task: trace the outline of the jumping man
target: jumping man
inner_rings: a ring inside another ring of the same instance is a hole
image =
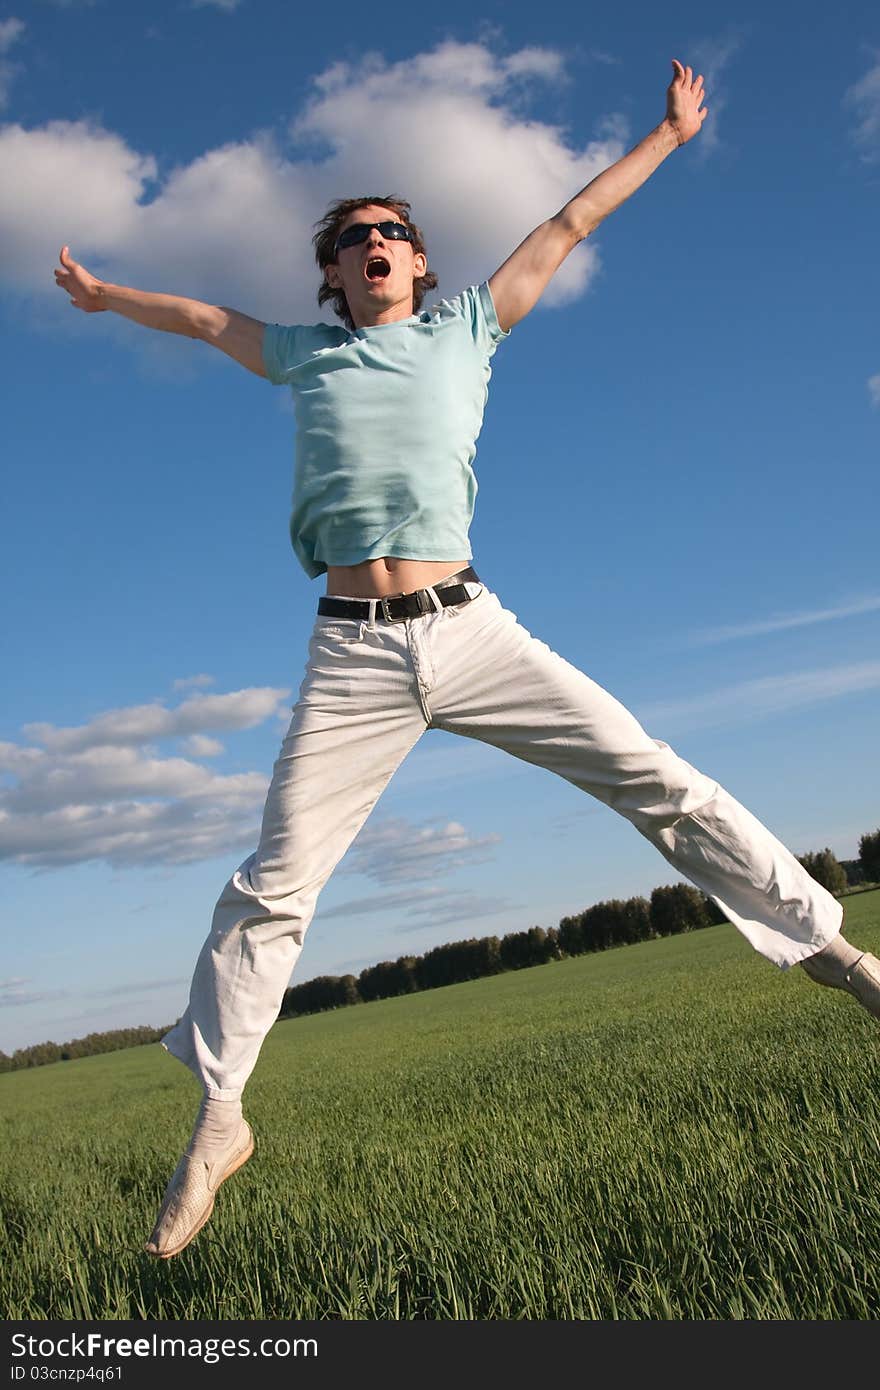
[[[323,277],[318,302],[331,301],[342,325],[270,325],[225,307],[100,282],[63,249],[55,280],[85,312],[110,310],[151,328],[204,340],[260,376],[292,389],[297,421],[297,453],[291,533],[294,550],[309,577],[326,576],[303,682],[269,787],[258,849],[235,872],[221,894],[194,973],[188,1008],[162,1041],[201,1081],[203,1097],[189,1144],[173,1175],[146,1250],[161,1259],[177,1255],[209,1218],[219,1185],[249,1159],[254,1139],[241,1111],[241,1095],[279,1008],[321,890],[402,760],[428,727],[481,739],[562,776],[626,817],[680,873],[709,895],[759,952],[783,969],[800,963],[817,982],[847,990],[880,1018],[880,963],[842,938],[842,907],[753,816],[721,787],[650,736],[612,696],[528,633],[478,578],[468,538],[476,490],[473,466],[494,351],[536,303],[565,257],[648,179],[670,154],[698,134],[705,116],[703,78],[674,60],[664,119],[650,134],[529,235],[488,281],[422,311],[424,294],[435,287],[422,236],[403,199],[373,195],[336,202],[320,222],[313,242]]]

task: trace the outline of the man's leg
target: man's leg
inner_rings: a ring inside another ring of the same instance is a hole
[[[618,701],[521,627],[492,594],[484,593],[438,633],[437,674],[431,707],[435,726],[491,743],[523,759],[556,772],[625,816],[676,869],[712,897],[758,951],[783,969],[823,953],[829,982],[851,990],[871,1011],[880,1014],[880,977],[873,959],[851,948],[840,936],[842,907],[765,827],[719,785],[677,756],[665,743],[652,739]]]
[[[393,773],[427,726],[417,694],[403,629],[319,620],[313,635],[305,680],[275,767],[265,807],[259,847],[232,876],[215,907],[211,930],[198,958],[186,1012],[163,1040],[164,1046],[191,1069],[204,1086],[204,1098],[189,1145],[171,1181],[147,1251],[163,1258],[182,1250],[211,1213],[215,1188],[249,1156],[253,1140],[240,1108],[240,1097],[267,1032],[274,1022],[322,887],[355,837]]]

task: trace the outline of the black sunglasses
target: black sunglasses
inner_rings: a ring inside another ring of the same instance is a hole
[[[376,228],[385,240],[403,240],[413,243],[415,239],[413,232],[405,223],[397,221],[383,221],[385,222],[369,223],[358,222],[351,225],[340,234],[335,243],[335,253],[366,241],[372,229]]]

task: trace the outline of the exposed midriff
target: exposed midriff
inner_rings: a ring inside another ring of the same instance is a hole
[[[359,598],[380,598],[424,588],[468,566],[469,560],[423,561],[388,556],[348,566],[332,566],[328,568],[326,593]]]

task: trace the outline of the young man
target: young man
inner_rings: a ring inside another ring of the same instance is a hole
[[[205,1092],[189,1145],[169,1184],[147,1251],[163,1259],[179,1253],[209,1218],[217,1189],[251,1155],[254,1139],[241,1111],[241,1094],[278,1009],[321,890],[403,758],[428,726],[480,738],[564,777],[621,813],[685,876],[713,898],[758,951],[783,968],[800,962],[818,982],[847,990],[880,1018],[880,961],[850,946],[841,935],[842,907],[753,816],[716,784],[650,736],[616,700],[519,626],[472,570],[468,531],[476,491],[472,468],[495,348],[533,307],[566,255],[647,179],[667,156],[698,133],[705,115],[702,77],[675,61],[665,118],[645,139],[530,234],[488,281],[418,314],[425,291],[435,286],[420,233],[402,200],[373,197],[337,202],[319,225],[314,245],[324,277],[318,301],[332,300],[346,327],[268,325],[226,308],[98,282],[63,249],[56,280],[86,312],[109,309],[147,326],[210,342],[258,375],[292,387],[297,417],[297,463],[291,531],[294,548],[309,576],[327,575],[304,679],[268,792],[259,847],[233,875],[221,896],[194,974],[188,1008],[163,1043],[197,1075]]]

